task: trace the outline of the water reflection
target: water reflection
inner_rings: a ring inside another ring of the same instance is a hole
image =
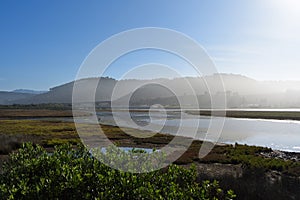
[[[270,147],[274,149],[289,151],[300,152],[300,122],[291,120],[274,120],[254,119],[232,118],[226,118],[224,127],[221,136],[217,142],[231,143],[235,143],[235,142],[252,145],[256,145]],[[175,111],[168,113],[168,118],[161,131],[164,133],[175,134],[181,121],[181,126],[185,126],[187,129],[195,124],[199,123],[198,134],[194,137],[197,139],[203,139],[207,136],[205,134],[208,128],[210,121],[213,120],[217,121],[221,119],[217,117],[210,117],[190,115],[182,120],[180,118],[180,113]],[[98,115],[100,119],[100,123],[112,125],[115,125],[111,112],[99,112]],[[150,123],[148,112],[132,112],[131,117],[139,121],[139,123]],[[157,112],[151,122],[151,124],[163,125],[159,111]],[[120,111],[119,115],[123,115]]]

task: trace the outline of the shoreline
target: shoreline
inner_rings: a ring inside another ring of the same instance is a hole
[[[175,112],[184,112],[188,114],[195,115],[209,116],[220,117],[237,118],[254,119],[259,119],[282,120],[287,120],[300,121],[300,111],[296,110],[294,111],[289,110],[283,111],[276,110],[272,111],[262,109],[261,111],[257,110],[246,109],[242,110],[229,109],[223,110],[213,110],[205,109],[195,110],[187,108],[182,109],[166,108],[166,111],[177,113]],[[22,118],[55,117],[59,118],[62,117],[73,117],[72,110],[67,109],[63,110],[45,109],[47,108],[37,109],[28,109],[24,108],[20,109],[6,108],[0,108],[0,119],[17,119]],[[129,111],[131,112],[149,112],[149,110],[147,109],[130,108]],[[111,112],[111,109],[96,109],[96,112]],[[129,110],[123,109],[120,108],[115,110],[119,112],[125,111],[124,112]],[[154,109],[150,112],[158,112],[161,110],[157,109],[157,110]],[[82,111],[82,115],[88,115],[88,113]]]
[[[65,142],[75,142],[75,140],[80,141],[73,122],[67,122],[60,120],[40,120],[38,116],[36,119],[26,119],[22,120],[16,119],[6,119],[4,120],[0,119],[2,126],[0,126],[0,136],[11,138],[15,137],[20,138],[24,137],[24,138],[32,140],[41,144],[47,147],[52,147],[57,144]],[[174,137],[174,135],[167,133],[156,133],[153,137],[147,138],[136,138],[124,132],[117,126],[105,124],[101,124],[103,130],[106,136],[115,143],[120,144],[117,146],[124,147],[149,148],[159,148],[168,144]],[[220,148],[234,147],[237,145],[252,148],[258,148],[267,150],[268,152],[274,152],[271,154],[260,154],[267,158],[281,158],[285,160],[291,160],[300,161],[300,152],[296,152],[273,149],[267,147],[243,144],[239,143],[231,144],[230,143],[205,141],[206,143],[210,143],[212,146],[215,142],[215,147]],[[122,129],[134,134],[154,134],[150,131],[148,131],[123,127]],[[197,144],[198,148],[204,141],[182,136],[178,136],[190,140]],[[45,128],[44,133],[40,134],[39,132],[44,130],[41,128]],[[22,128],[24,123],[28,129]],[[11,132],[6,131],[11,129]],[[196,148],[192,146],[192,143],[190,147]]]
[[[298,111],[245,111],[239,110],[241,111],[233,110],[219,111],[217,110],[213,111],[213,113],[209,110],[201,110],[197,111],[191,110],[184,111],[188,114],[194,115],[220,117],[234,118],[255,119],[277,120],[287,120],[300,121],[300,112]]]
[[[257,194],[265,195],[265,188],[271,191],[282,191],[286,192],[282,196],[286,197],[287,193],[290,196],[299,194],[298,190],[300,181],[300,153],[295,153],[273,150],[270,148],[237,144],[216,143],[208,154],[204,158],[199,158],[199,150],[203,145],[203,141],[194,139],[188,148],[178,159],[178,156],[172,164],[187,168],[193,165],[197,171],[197,181],[203,180],[220,181],[220,185],[225,188],[232,188],[240,198],[249,196],[249,188]],[[44,147],[48,153],[53,152],[55,146],[70,142],[75,149],[82,142],[78,136],[73,122],[65,122],[61,120],[51,120],[45,121],[38,119],[32,120],[18,120],[14,119],[6,120],[0,120],[0,172],[1,174],[2,164],[9,159],[8,153],[15,152],[23,142],[31,142],[35,144],[39,144]],[[125,132],[117,126],[107,125],[100,125],[105,135],[111,142],[119,147],[138,148],[159,149],[170,143],[174,136],[164,133],[157,133],[154,137],[139,138],[131,136],[127,131],[136,134],[146,134],[150,132],[129,128],[125,128]],[[98,146],[104,145],[102,139],[92,129],[87,128],[87,141]],[[4,141],[8,141],[7,145],[15,145],[13,149],[7,149],[6,154],[3,154]],[[172,152],[166,159],[171,159],[173,155]],[[258,181],[260,187],[255,187]],[[181,139],[176,144],[180,145]]]
[[[56,121],[68,122],[72,123],[73,121],[72,111],[68,110],[44,110],[46,109],[38,110],[40,109],[34,110],[25,110],[26,112],[22,109],[23,110],[19,110],[9,109],[10,112],[1,112],[0,115],[0,120],[29,120],[46,121],[54,119]],[[248,114],[247,112],[244,116],[229,117],[228,118],[244,119],[248,120],[250,119],[256,120],[254,119],[261,120],[276,120],[283,121],[283,119],[279,120],[280,119],[263,119],[255,117],[245,118],[245,115],[249,115]],[[287,153],[300,153],[300,151],[295,150],[291,149],[277,149],[271,148],[275,151],[279,151]],[[217,142],[219,146],[220,145],[231,145],[235,143],[233,142],[227,142],[229,143],[223,142]],[[206,111],[206,113],[203,113],[203,111],[200,111],[203,116],[207,116],[211,115],[210,111]],[[114,126],[113,124],[105,123],[100,123],[106,126]],[[199,111],[193,111],[192,115],[196,115],[199,114]],[[236,114],[239,114],[245,111],[232,111]],[[172,136],[172,133],[163,132],[160,134],[166,134]],[[249,111],[250,113],[254,112],[254,114],[257,114],[257,111]],[[144,110],[139,110],[139,112],[147,112]],[[291,120],[291,122],[296,121],[298,122],[298,120]],[[6,109],[2,109],[2,111],[7,111]],[[241,143],[239,144],[243,144],[247,145],[247,143]],[[68,120],[64,120],[63,118],[70,119]],[[297,114],[299,113],[295,112],[293,112]],[[267,147],[265,146],[260,146],[263,147]],[[266,113],[270,113],[269,111]],[[144,130],[140,130],[138,131],[142,131]],[[250,145],[254,145],[256,144],[252,144]],[[135,113],[135,110],[131,110],[134,111]],[[273,113],[273,111],[270,112]],[[16,111],[18,112],[13,112]],[[174,111],[169,111],[172,112]]]

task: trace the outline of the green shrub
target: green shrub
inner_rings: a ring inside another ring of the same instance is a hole
[[[3,171],[0,176],[0,198],[3,199],[231,199],[235,197],[232,191],[223,191],[219,186],[217,181],[212,182],[206,181],[202,183],[196,183],[197,174],[194,166],[188,169],[173,165],[165,169],[147,173],[143,173],[137,174],[115,170],[103,164],[91,156],[91,154],[82,147],[74,149],[70,145],[66,145],[57,146],[52,154],[48,154],[42,147],[33,145],[29,143],[25,143],[16,153],[11,154],[9,161],[3,165]],[[131,156],[127,153],[126,155]]]

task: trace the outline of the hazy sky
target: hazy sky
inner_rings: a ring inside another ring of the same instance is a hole
[[[156,0],[146,1],[42,1],[16,1],[2,0],[0,4],[0,90],[10,90],[20,88],[26,88],[42,90],[73,80],[81,63],[90,51],[102,41],[112,35],[128,29],[143,27],[161,27],[173,29],[184,33],[198,41],[208,52],[215,62],[219,72],[242,74],[258,80],[277,80],[300,79],[300,0],[248,0],[178,1],[171,0],[167,1]],[[167,60],[168,56],[162,57],[157,56],[157,52],[147,55],[144,51],[137,62],[136,56],[130,56],[122,62],[117,62],[106,74],[118,78],[133,64],[142,63],[144,58],[148,61],[155,61],[157,57],[168,62],[175,62]],[[189,74],[189,69],[183,69],[183,73]]]

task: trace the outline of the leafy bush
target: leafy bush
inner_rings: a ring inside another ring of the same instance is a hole
[[[92,157],[90,153],[81,146],[75,149],[68,145],[57,146],[52,154],[48,153],[40,146],[36,146],[26,142],[16,153],[11,154],[9,161],[3,165],[3,170],[0,176],[0,198],[3,199],[231,199],[235,197],[234,193],[230,190],[225,192],[220,188],[217,181],[212,182],[206,181],[199,183],[196,182],[197,174],[194,166],[188,169],[174,165],[172,165],[165,169],[148,173],[137,174],[115,170],[103,164]],[[130,153],[123,156],[130,156]],[[112,153],[115,151],[107,151]]]

